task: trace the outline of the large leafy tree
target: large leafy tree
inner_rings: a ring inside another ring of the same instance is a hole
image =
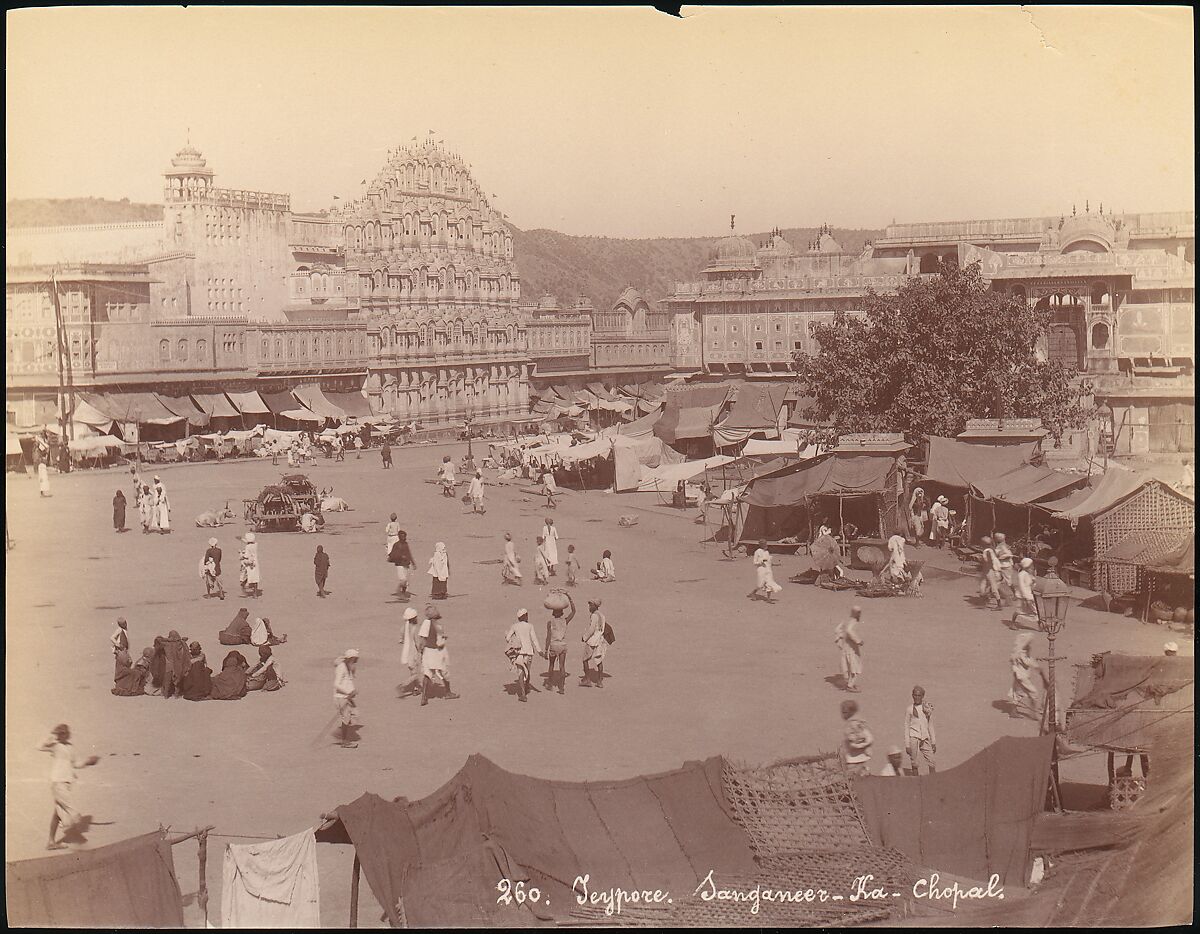
[[[817,326],[814,334],[821,348],[816,355],[796,354],[794,363],[807,392],[815,398],[819,416],[831,419],[841,431],[897,431],[911,434],[953,436],[964,429],[968,418],[1039,418],[1056,439],[1067,429],[1081,426],[1087,416],[1081,400],[1089,390],[1072,368],[1041,359],[1037,347],[1047,334],[1051,312],[1028,307],[1026,303],[990,289],[976,263],[963,269],[945,264],[936,276],[910,279],[894,293],[867,293],[864,318],[839,313],[830,324]]]

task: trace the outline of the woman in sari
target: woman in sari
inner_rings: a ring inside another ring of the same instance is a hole
[[[237,613],[229,625],[218,636],[221,645],[242,645],[251,644],[251,635],[252,629],[249,619],[248,609],[243,607]]]
[[[191,659],[190,667],[184,676],[182,684],[182,693],[184,698],[193,701],[199,701],[208,699],[212,689],[212,672],[206,663],[206,659],[199,642],[193,641],[189,647]]]
[[[448,595],[448,579],[450,571],[449,561],[446,546],[443,542],[438,542],[435,547],[435,551],[429,562],[428,572],[432,578],[432,590],[431,595],[433,599],[446,599]]]

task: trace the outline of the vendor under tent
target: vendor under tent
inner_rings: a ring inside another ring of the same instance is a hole
[[[362,419],[372,416],[372,412],[368,400],[361,392],[355,391],[345,392],[325,391],[324,394],[331,404],[339,408],[348,416]]]
[[[886,539],[896,527],[898,508],[898,457],[865,454],[848,456],[831,455],[787,465],[782,469],[750,481],[742,498],[737,530],[737,540],[778,542],[786,538],[812,542],[820,522],[826,522],[840,535],[849,522],[857,527],[859,536],[869,539]]]
[[[1148,545],[1143,559],[1149,561],[1172,550],[1178,533],[1194,534],[1194,499],[1170,485],[1153,471],[1133,471],[1111,467],[1086,496],[1075,499],[1055,512],[1055,516],[1070,523],[1072,530],[1082,524],[1092,546],[1091,589],[1112,594],[1127,594],[1138,590],[1137,568],[1121,562],[1109,562],[1108,556],[1115,546],[1130,539]]]
[[[347,414],[344,410],[330,402],[323,392],[319,384],[315,383],[304,383],[293,388],[292,395],[307,409],[323,419],[344,420]]]

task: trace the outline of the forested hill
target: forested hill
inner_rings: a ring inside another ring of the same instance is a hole
[[[588,297],[598,310],[608,308],[628,285],[639,289],[651,303],[668,295],[676,281],[696,280],[717,238],[670,238],[632,239],[568,235],[547,229],[523,230],[513,227],[514,251],[521,276],[523,299],[534,302],[545,293],[555,294],[565,308],[581,295]],[[59,226],[162,219],[161,205],[91,198],[9,200],[6,206],[6,227]],[[857,253],[867,241],[882,235],[881,229],[833,230],[833,234],[846,250]],[[817,228],[788,228],[781,233],[800,253],[817,234]],[[770,239],[766,232],[746,235],[756,243]]]

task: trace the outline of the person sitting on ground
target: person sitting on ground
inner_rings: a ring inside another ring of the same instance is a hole
[[[276,691],[286,684],[279,671],[275,658],[269,645],[259,646],[259,663],[247,673],[246,691],[262,690],[267,691]]]
[[[299,521],[301,531],[307,533],[315,533],[319,531],[320,523],[317,516],[309,511],[305,511],[301,516]]]
[[[148,646],[135,663],[116,672],[111,693],[116,696],[143,696],[146,692],[146,686],[150,678],[150,667],[156,651]]]
[[[208,699],[212,689],[212,673],[206,662],[206,658],[198,641],[193,641],[189,648],[191,660],[189,668],[183,679],[182,686],[182,694],[184,698],[193,701],[199,701]]]
[[[186,640],[175,630],[171,630],[163,644],[165,662],[162,686],[162,697],[176,697],[182,695],[182,682],[190,664],[190,656]]]
[[[602,555],[601,559],[591,573],[594,579],[603,582],[615,582],[616,578],[615,573],[615,567],[610,550],[605,550]]]
[[[257,646],[278,645],[287,641],[287,634],[277,637],[273,631],[269,618],[255,618],[251,629],[250,644]]]
[[[217,700],[230,700],[243,698],[246,692],[246,674],[248,667],[248,663],[240,651],[233,650],[227,654],[223,661],[221,673],[212,677],[210,699]]]
[[[251,644],[252,627],[249,621],[249,610],[243,606],[238,612],[230,623],[218,636],[221,645],[246,645]]]

